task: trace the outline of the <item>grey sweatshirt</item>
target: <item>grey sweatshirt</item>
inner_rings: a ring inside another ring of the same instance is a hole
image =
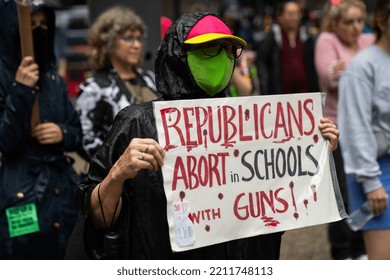
[[[346,174],[352,174],[356,176],[358,181],[363,184],[364,192],[367,193],[377,189],[383,185],[378,177],[382,174],[377,160],[378,156],[390,153],[390,54],[377,46],[373,45],[357,54],[352,60],[340,80],[339,89],[338,123],[340,132],[340,142],[343,154],[345,170]]]

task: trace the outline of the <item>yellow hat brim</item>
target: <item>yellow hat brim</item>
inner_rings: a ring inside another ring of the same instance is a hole
[[[200,35],[187,40],[183,43],[188,44],[199,44],[220,39],[231,39],[231,40],[236,42],[238,45],[245,46],[247,45],[246,41],[239,37],[232,35],[216,33],[208,33],[206,34]]]

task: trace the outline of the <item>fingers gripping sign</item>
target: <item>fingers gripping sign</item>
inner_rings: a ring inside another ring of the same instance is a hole
[[[334,123],[327,118],[322,118],[320,121],[319,128],[321,131],[322,136],[326,138],[329,142],[329,144],[331,151],[334,151],[337,147],[338,145],[339,131]]]
[[[27,86],[34,87],[37,82],[39,78],[39,72],[38,65],[34,62],[33,57],[29,56],[25,57],[24,57],[21,63],[18,68],[15,79],[18,82]]]
[[[165,155],[165,151],[163,149],[154,139],[144,138],[145,139],[137,138],[133,138],[124,152],[115,164],[113,168],[115,172],[116,177],[120,178],[123,180],[134,178],[138,173],[142,169],[146,169],[156,171],[163,165],[163,159]]]

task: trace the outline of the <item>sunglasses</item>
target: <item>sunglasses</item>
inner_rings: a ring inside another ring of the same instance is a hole
[[[125,35],[123,36],[118,36],[117,38],[126,42],[133,43],[136,41],[137,41],[142,44],[146,40],[146,36],[142,35],[138,36],[132,35]]]

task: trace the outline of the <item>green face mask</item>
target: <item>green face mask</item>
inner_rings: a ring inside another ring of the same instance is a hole
[[[213,96],[218,93],[222,91],[228,84],[231,78],[233,72],[234,66],[234,59],[228,58],[226,51],[223,47],[217,56],[211,56],[206,54],[209,53],[201,49],[189,51],[187,53],[187,58],[190,69],[194,78],[196,82],[208,95]],[[212,53],[214,48],[218,49],[218,46],[208,48]]]

